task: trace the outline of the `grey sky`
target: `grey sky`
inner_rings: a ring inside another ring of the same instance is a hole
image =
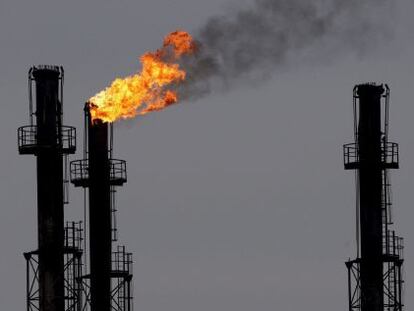
[[[414,88],[414,22],[410,14],[414,9],[412,1],[398,0],[395,14],[382,17],[394,25],[395,35],[378,45],[371,55],[361,56],[346,52],[327,63],[308,64],[298,63],[253,88],[238,87],[225,94],[213,94],[195,102],[181,104],[136,120],[116,125],[116,155],[128,161],[128,182],[118,193],[120,239],[135,255],[135,310],[156,311],[191,311],[224,310],[228,311],[307,310],[347,310],[345,259],[355,256],[354,237],[355,226],[353,173],[343,170],[341,144],[352,141],[352,88],[355,83],[369,81],[388,82],[391,88],[391,139],[400,143],[401,169],[392,173],[396,229],[406,239],[405,268],[407,308],[414,304],[414,230],[411,222],[414,216],[411,194],[414,186],[414,132],[412,96]],[[231,0],[56,1],[34,1],[4,0],[0,3],[0,137],[1,141],[0,218],[0,303],[3,310],[25,310],[25,263],[21,252],[36,248],[36,194],[34,157],[17,155],[16,129],[28,123],[27,71],[32,64],[62,64],[65,69],[64,109],[65,123],[78,127],[78,158],[82,149],[82,103],[117,76],[129,75],[139,69],[138,56],[145,51],[157,48],[165,34],[178,28],[194,31],[211,16],[233,8],[235,2]],[[67,219],[80,219],[82,214],[82,191],[71,188],[71,203],[66,209]],[[237,1],[247,5],[249,0]]]

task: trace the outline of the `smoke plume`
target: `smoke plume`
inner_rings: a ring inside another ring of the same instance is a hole
[[[298,65],[335,61],[341,54],[355,53],[361,56],[373,50],[390,32],[390,27],[386,21],[391,19],[389,15],[392,8],[385,0],[254,0],[249,7],[229,10],[225,15],[212,17],[193,35],[200,45],[196,55],[185,59],[182,64],[187,72],[187,82],[178,89],[181,99],[195,99],[214,91],[221,91],[247,82],[250,84],[258,81],[262,82],[264,78]]]

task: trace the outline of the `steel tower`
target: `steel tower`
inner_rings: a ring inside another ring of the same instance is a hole
[[[125,251],[125,246],[119,246],[115,249],[112,242],[117,241],[115,194],[117,186],[122,186],[127,180],[125,160],[112,159],[113,139],[113,125],[99,120],[92,121],[89,110],[88,102],[85,106],[85,142],[84,159],[71,162],[71,182],[77,187],[89,188],[89,243],[90,273],[83,276],[83,285],[86,305],[81,310],[87,309],[89,303],[91,311],[132,311],[132,254]]]
[[[67,201],[67,180],[64,171],[67,155],[75,152],[76,138],[76,131],[74,127],[62,126],[62,114],[63,98],[62,94],[64,73],[62,67],[46,66],[32,67],[29,71],[28,79],[29,83],[29,109],[30,125],[19,127],[18,132],[18,149],[20,154],[32,154],[36,156],[37,164],[37,205],[38,227],[38,249],[24,254],[27,261],[27,310],[34,309],[44,311],[65,311],[67,292],[65,281],[65,256],[66,252],[64,214],[64,205]],[[36,110],[33,112],[33,93],[35,93],[36,103]]]
[[[398,144],[388,141],[389,117],[389,89],[387,85],[364,84],[355,86],[353,95],[354,121],[354,143],[344,145],[344,165],[346,170],[355,170],[356,174],[357,202],[357,259],[347,261],[348,277],[349,310],[376,311],[390,310],[399,311],[403,309],[402,296],[402,288],[403,240],[390,229],[393,222],[391,211],[391,191],[389,177],[389,170],[399,168],[399,161]]]

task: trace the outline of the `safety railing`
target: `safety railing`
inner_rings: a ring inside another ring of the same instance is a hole
[[[399,147],[397,143],[390,142],[386,142],[381,144],[381,163],[384,168],[398,168],[399,162]],[[358,143],[350,143],[343,146],[343,157],[344,165],[346,169],[354,169],[359,168],[360,161]]]
[[[110,159],[110,180],[112,185],[121,185],[127,181],[127,177],[126,162],[125,160],[114,159]]]
[[[82,247],[83,235],[83,231],[82,222],[76,222],[72,221],[70,222],[66,222],[65,229],[65,246],[66,248],[79,249],[79,251]]]
[[[120,246],[118,245],[115,251],[112,252],[112,271],[120,273],[131,274],[132,274],[132,266],[133,264],[132,253],[127,252],[125,246]]]
[[[19,153],[24,154],[33,154],[37,153],[40,149],[49,148],[58,148],[62,153],[66,154],[70,154],[75,153],[76,149],[76,128],[69,126],[61,126],[60,131],[61,135],[56,135],[56,140],[54,144],[40,144],[38,141],[38,135],[37,131],[38,129],[36,125],[30,125],[26,126],[18,127],[18,145]],[[59,129],[57,129],[55,134],[59,133]]]
[[[81,186],[85,187],[88,186],[89,180],[89,162],[87,158],[82,160],[75,160],[70,163],[70,168],[71,182],[76,186]],[[121,185],[127,181],[126,161],[117,159],[109,159],[110,167],[110,185]]]
[[[383,237],[383,254],[389,256],[395,256],[401,259],[403,258],[404,243],[403,238],[396,235],[395,236],[395,231],[391,230],[388,230],[387,234]]]

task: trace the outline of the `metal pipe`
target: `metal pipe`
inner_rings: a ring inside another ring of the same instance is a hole
[[[110,164],[108,156],[108,124],[99,120],[92,121],[90,116],[88,103],[85,110],[88,115],[88,149],[89,171],[89,222],[91,289],[91,311],[110,311],[111,301],[111,215],[110,192]]]
[[[361,230],[361,269],[360,273],[361,279],[361,295],[362,299],[361,303],[362,311],[383,311],[383,273],[382,250],[382,189],[383,185],[382,176],[381,140],[382,136],[381,129],[381,98],[385,89],[381,86],[367,84],[358,86],[357,93],[359,97],[359,117],[357,143],[358,147],[360,164],[358,173],[359,177],[360,218]]]
[[[59,70],[49,68],[33,69],[33,76],[36,83],[36,119],[37,131],[36,136],[38,148],[37,154],[37,192],[38,214],[38,240],[39,262],[39,305],[41,311],[64,311],[64,237],[63,184],[63,159],[61,149],[61,104],[59,100]]]

